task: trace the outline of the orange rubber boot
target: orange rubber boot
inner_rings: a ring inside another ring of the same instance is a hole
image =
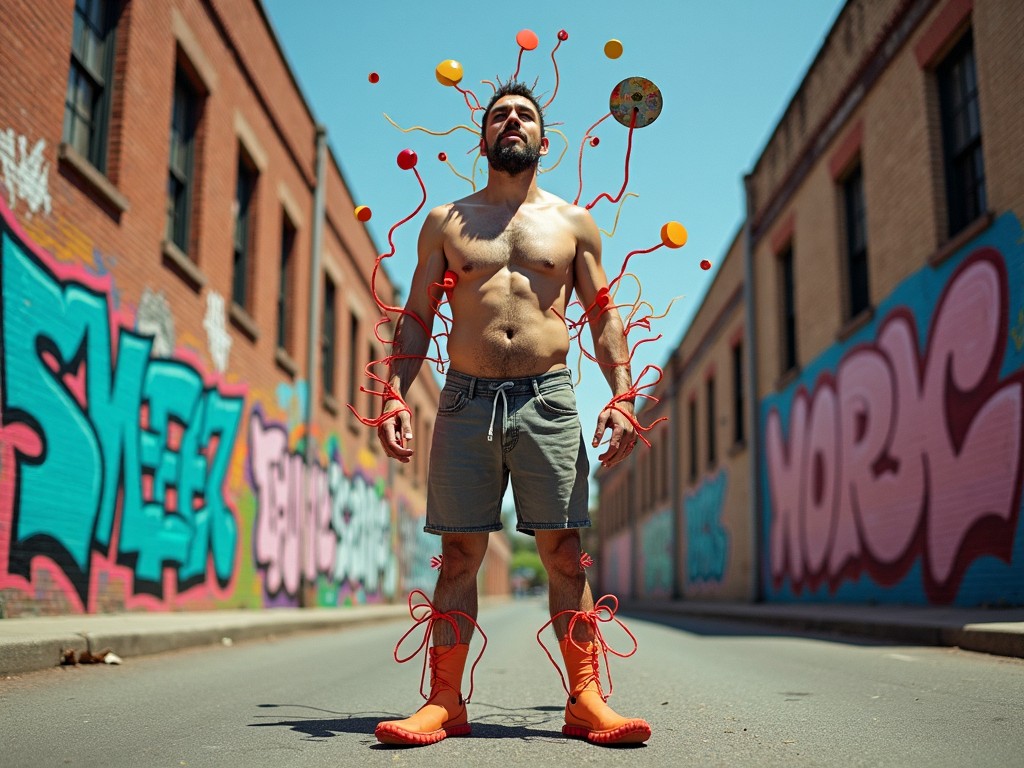
[[[567,637],[559,642],[568,677],[570,694],[565,711],[565,725],[562,730],[563,734],[571,737],[585,739],[593,743],[604,745],[639,743],[647,741],[651,735],[650,725],[643,719],[622,717],[608,706],[600,685],[599,648],[595,642],[574,642]]]
[[[449,736],[462,736],[470,734],[466,706],[461,693],[462,677],[470,645],[462,643],[450,646],[434,646],[429,649],[429,660],[431,671],[431,691],[426,703],[412,716],[403,720],[387,721],[378,724],[374,732],[379,742],[387,744],[422,746],[438,742]]]

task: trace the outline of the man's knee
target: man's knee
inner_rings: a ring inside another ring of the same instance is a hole
[[[443,576],[452,577],[463,575],[475,575],[482,563],[487,547],[487,534],[445,534],[442,538],[442,550],[443,558],[441,570]]]
[[[581,548],[579,532],[575,530],[557,530],[542,533],[538,531],[537,539],[538,549],[549,575],[553,571],[559,574],[569,576],[577,575],[581,572],[580,563]]]

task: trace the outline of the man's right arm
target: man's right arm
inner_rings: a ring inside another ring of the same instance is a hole
[[[398,412],[396,418],[384,420],[378,428],[378,437],[387,455],[404,463],[408,462],[413,454],[407,443],[413,439],[412,422],[404,398],[416,377],[428,352],[431,340],[436,296],[432,297],[431,286],[443,281],[446,264],[443,249],[443,223],[447,212],[445,206],[431,210],[419,234],[417,262],[404,311],[398,319],[392,347],[389,382],[390,386],[402,399],[385,400],[382,413]]]

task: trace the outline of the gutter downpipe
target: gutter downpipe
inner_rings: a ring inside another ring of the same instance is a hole
[[[746,384],[748,407],[746,417],[747,426],[750,476],[749,482],[750,494],[749,511],[753,532],[750,561],[753,565],[753,600],[761,603],[764,599],[764,579],[765,563],[761,562],[760,553],[764,551],[764,534],[762,518],[759,460],[760,460],[757,403],[758,379],[757,349],[756,296],[754,281],[754,249],[753,225],[754,211],[752,184],[753,174],[745,174],[744,181],[746,215],[744,223],[744,293],[747,379]]]
[[[683,574],[687,572],[685,565],[686,546],[684,540],[685,532],[680,474],[678,470],[681,453],[681,441],[678,429],[682,423],[681,383],[677,350],[673,352],[670,362],[671,379],[669,396],[671,405],[669,452],[671,464],[669,470],[671,488],[670,492],[674,549],[673,556],[672,600],[683,600],[685,596],[685,580]]]
[[[311,534],[306,524],[311,499],[313,468],[316,458],[313,442],[313,404],[316,385],[318,341],[319,337],[321,256],[325,214],[326,192],[325,184],[327,149],[327,130],[324,124],[316,123],[316,177],[314,193],[314,206],[311,245],[310,294],[307,334],[307,394],[305,406],[305,462],[306,476],[302,486],[302,507],[299,511],[300,545],[300,574],[299,607],[308,607],[306,574],[310,547],[308,538]]]

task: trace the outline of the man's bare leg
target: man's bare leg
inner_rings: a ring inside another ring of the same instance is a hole
[[[433,627],[433,644],[428,650],[431,672],[429,701],[409,718],[377,724],[376,736],[382,743],[408,745],[423,745],[435,743],[449,736],[464,736],[470,733],[466,703],[462,694],[462,680],[474,624],[462,616],[453,616],[459,631],[445,619],[435,620]],[[478,605],[476,576],[486,552],[488,540],[487,534],[442,534],[442,565],[435,589],[433,602],[435,610],[441,614],[457,610],[476,620]]]
[[[579,530],[568,530],[536,531],[536,541],[540,557],[548,575],[549,587],[549,610],[552,617],[563,611],[569,610],[589,612],[594,609],[594,601],[585,573],[580,564],[581,548]],[[586,622],[576,621],[573,640],[584,642],[593,639],[593,631]],[[560,641],[565,638],[570,619],[568,614],[555,619],[553,626],[557,637]]]
[[[650,725],[642,719],[623,717],[610,708],[605,701],[600,682],[600,650],[591,619],[578,619],[573,623],[572,638],[567,636],[572,614],[568,613],[553,620],[568,679],[569,695],[566,706],[563,734],[601,744],[641,743],[651,736]],[[549,577],[549,609],[553,618],[563,611],[589,612],[594,610],[594,600],[580,561],[581,552],[579,532],[575,530],[537,531],[538,551]]]
[[[487,551],[488,533],[446,533],[441,535],[442,543],[442,565],[435,588],[433,603],[438,612],[461,611],[476,620],[478,611],[477,574]],[[434,645],[452,645],[458,642],[469,643],[473,632],[473,625],[461,617],[456,617],[459,630],[458,639],[451,624],[443,620],[435,622],[433,634]]]

